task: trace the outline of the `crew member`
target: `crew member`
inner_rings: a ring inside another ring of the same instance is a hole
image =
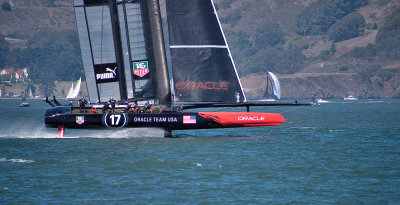
[[[112,112],[113,113],[114,113],[115,105],[118,104],[118,101],[114,100],[112,96],[108,102],[109,106],[111,106]]]
[[[315,105],[315,95],[313,94],[311,94],[310,104],[313,105]]]
[[[148,113],[152,113],[151,104],[147,103],[145,105],[145,112]]]
[[[81,98],[82,99],[78,100],[78,104],[80,108],[80,112],[81,114],[83,108],[84,112],[85,114],[85,105],[89,102],[85,101],[87,100],[83,98],[85,97],[81,97]]]
[[[131,106],[130,110],[135,113],[139,112],[139,108],[137,104],[133,104],[135,105]]]

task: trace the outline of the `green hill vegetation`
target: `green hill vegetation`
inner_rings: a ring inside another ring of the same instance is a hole
[[[360,36],[363,32],[363,30],[365,26],[365,21],[362,15],[361,15],[357,13],[353,13],[355,14],[350,14],[339,20],[329,28],[328,33],[329,39],[335,41],[333,42],[338,42],[346,40]]]
[[[53,80],[74,80],[80,77],[82,68],[79,45],[76,31],[72,30],[61,31],[47,30],[41,30],[30,37],[27,41],[27,45],[25,49],[17,49],[9,52],[9,47],[7,40],[6,42],[3,37],[0,41],[0,51],[4,52],[0,59],[0,66],[7,66],[16,68],[28,66],[30,68],[29,73],[32,80],[37,81],[42,81],[50,78]]]
[[[284,0],[280,1],[266,0],[215,0],[216,6],[221,21],[240,76],[244,77],[269,71],[284,75],[312,72],[313,73],[345,73],[357,75],[354,79],[364,79],[371,83],[377,81],[382,86],[399,75],[400,59],[400,2],[393,0],[306,0]],[[6,1],[0,1],[2,8],[0,15],[1,20],[0,47],[0,68],[5,66],[16,67],[29,67],[30,77],[33,82],[47,82],[50,87],[54,81],[71,81],[83,76],[78,37],[74,23],[74,16],[71,2],[53,0],[33,1],[21,0],[19,4],[12,6]],[[27,42],[22,46],[14,46],[4,37],[21,39]],[[321,65],[318,69],[314,65]],[[332,65],[327,67],[322,65]]]
[[[365,0],[350,0],[352,1],[344,0],[320,0],[312,3],[301,12],[298,15],[296,19],[297,27],[297,31],[300,35],[304,33],[311,34],[311,35],[326,34],[330,27],[338,21],[358,8],[366,4],[368,2]]]
[[[375,44],[369,44],[368,46],[354,49],[347,55],[350,57],[357,58],[365,60],[372,60],[375,58],[384,59],[399,60],[400,58],[400,7],[396,7],[391,14],[386,17],[383,26],[379,30],[378,35],[377,33]]]

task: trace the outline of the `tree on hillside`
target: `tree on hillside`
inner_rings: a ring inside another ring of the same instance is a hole
[[[6,58],[5,58],[7,53],[9,50],[9,45],[7,41],[5,40],[5,36],[4,36],[0,34],[0,67],[2,67],[6,65],[6,61],[5,63]]]
[[[221,5],[222,8],[225,9],[230,8],[232,3],[236,0],[222,0]]]
[[[264,72],[270,71],[275,73],[288,74],[294,73],[302,69],[306,58],[302,53],[300,48],[296,48],[286,49],[282,46],[278,46],[274,47],[270,47],[266,49],[259,50],[253,55],[249,56],[244,60],[240,62],[240,68],[239,73],[244,76],[251,73]]]
[[[233,27],[238,23],[241,18],[240,12],[236,11],[234,12],[233,12],[229,14],[224,18],[221,18],[221,22],[227,24],[228,24],[232,27]]]
[[[40,31],[33,36],[28,42],[28,63],[31,68],[30,72],[33,80],[37,80],[41,78],[39,74],[43,72],[48,73],[54,73],[53,80],[75,80],[81,76],[82,67],[81,62],[78,38],[75,31],[65,31],[61,32],[55,31]]]
[[[400,59],[400,46],[399,48],[400,42],[400,7],[396,7],[390,15],[385,18],[385,21],[383,26],[379,31],[376,38],[376,44],[377,48],[381,53],[381,55],[392,59]]]
[[[351,14],[338,21],[333,25],[331,27],[328,32],[329,38],[329,39],[335,41],[333,42],[337,42],[353,38],[360,36],[362,33],[365,26],[365,21],[362,15],[355,13],[356,14]]]
[[[354,0],[350,1],[346,0],[320,0],[312,3],[301,12],[298,15],[296,19],[297,27],[297,33],[301,34],[305,33],[313,35],[325,34],[332,25],[336,23],[336,21],[342,18],[355,10],[365,4],[366,4],[367,0]]]
[[[248,48],[252,46],[252,42],[249,39],[249,35],[245,32],[240,30],[236,32],[230,29],[224,29],[226,36],[227,40],[229,43],[230,47],[234,48],[243,49]]]
[[[284,42],[284,35],[278,23],[274,22],[266,22],[257,28],[255,33],[254,40],[254,45],[257,47],[261,48],[269,46],[275,46]]]
[[[7,11],[11,11],[11,6],[8,2],[4,2],[1,7],[3,9],[1,10]]]
[[[400,7],[396,7],[398,8],[393,9],[392,13],[385,18],[384,25],[380,28],[376,37],[375,44],[370,44],[366,47],[356,48],[349,52],[347,55],[353,57],[368,60],[372,60],[377,57],[379,57],[387,59],[396,60],[400,59],[400,47],[397,45],[400,45]]]
[[[234,31],[229,29],[225,30],[226,35],[240,76],[245,76],[252,73],[271,71],[278,73],[294,73],[303,68],[306,59],[300,50],[304,49],[304,43],[300,40],[293,39],[284,44],[285,41],[283,33],[277,23],[273,22],[267,22],[259,27],[254,35],[254,44],[250,39],[249,35],[243,31]]]

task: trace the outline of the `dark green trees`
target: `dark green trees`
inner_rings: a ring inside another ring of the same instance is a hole
[[[359,13],[355,13],[347,16],[342,19],[337,21],[334,25],[331,26],[328,32],[329,38],[329,39],[335,41],[333,42],[337,42],[349,39],[360,36],[362,33],[365,26],[365,21],[362,15],[358,14]]]
[[[345,0],[320,0],[312,3],[306,8],[298,15],[296,20],[297,26],[297,32],[300,34],[307,33],[305,34],[314,35],[325,34],[332,25],[336,23],[337,20],[341,19],[347,15],[363,5],[368,1],[364,0],[351,0],[353,1]]]

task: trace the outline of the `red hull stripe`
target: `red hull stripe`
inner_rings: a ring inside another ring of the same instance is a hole
[[[264,113],[244,112],[199,112],[200,117],[211,119],[221,124],[221,125],[230,126],[276,126],[280,123],[285,123],[285,120],[281,114],[271,113]]]

